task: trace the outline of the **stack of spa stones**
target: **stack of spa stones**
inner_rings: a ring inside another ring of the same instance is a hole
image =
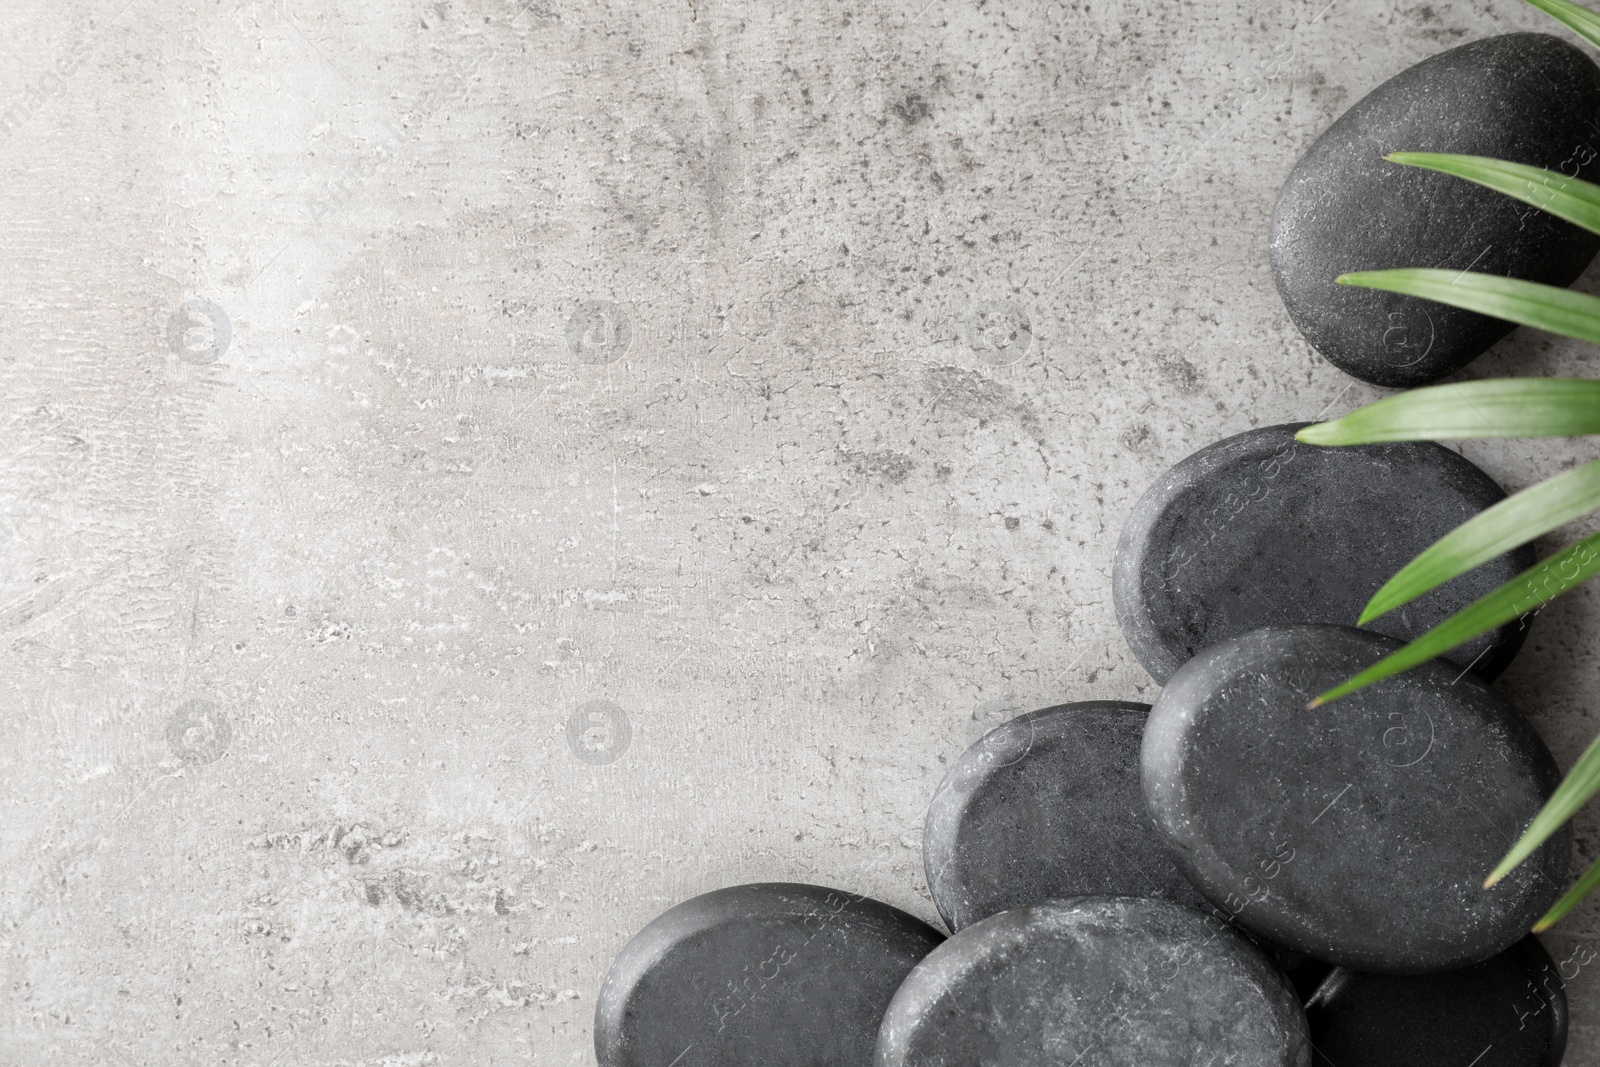
[[[776,883],[729,887],[679,904],[649,924],[620,953],[599,994],[594,1035],[600,1067],[1179,1067],[1556,1067],[1566,1046],[1566,1004],[1559,973],[1529,929],[1557,897],[1567,874],[1571,836],[1562,831],[1490,890],[1481,883],[1556,787],[1559,770],[1532,726],[1489,685],[1519,650],[1526,629],[1512,624],[1431,663],[1322,707],[1310,701],[1533,564],[1531,549],[1509,553],[1360,630],[1348,626],[1379,586],[1439,537],[1505,497],[1487,475],[1455,452],[1428,442],[1327,449],[1295,443],[1296,424],[1249,431],[1200,449],[1156,480],[1135,506],[1118,545],[1112,585],[1117,618],[1134,655],[1163,687],[1153,706],[1100,700],[1034,710],[995,728],[955,760],[933,798],[923,830],[929,892],[950,936],[895,908],[844,890]],[[1281,196],[1272,249],[1283,295],[1314,344],[1335,314],[1298,305],[1287,262],[1360,198],[1301,173],[1404,147],[1474,152],[1554,165],[1567,129],[1542,112],[1494,139],[1481,133],[1485,101],[1536,97],[1528,83],[1566,85],[1600,115],[1600,69],[1556,39],[1523,34],[1468,45],[1419,64],[1356,105],[1307,153]],[[1495,331],[1452,312],[1436,316],[1425,360],[1437,377],[1488,346]],[[1384,171],[1371,210],[1449,215],[1434,175]],[[1518,242],[1518,214],[1477,225],[1472,241],[1437,235],[1467,249]],[[1393,381],[1396,373],[1335,361],[1368,380]],[[1368,359],[1348,321],[1337,342]],[[1364,264],[1357,248],[1320,273]]]

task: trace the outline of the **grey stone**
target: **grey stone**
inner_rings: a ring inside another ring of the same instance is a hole
[[[1255,429],[1209,445],[1176,464],[1152,484],[1135,505],[1121,534],[1114,563],[1113,596],[1118,622],[1137,659],[1161,682],[1199,649],[1267,625],[1309,623],[1354,624],[1371,595],[1412,559],[1449,531],[1506,496],[1487,474],[1449,448],[1427,441],[1332,448],[1297,443],[1293,435],[1304,423]],[[1368,629],[1408,641],[1536,563],[1533,549],[1529,545],[1495,559],[1368,625]],[[1451,651],[1450,659],[1492,680],[1508,665],[1525,639],[1526,625],[1513,622]]]
[[[605,978],[595,1007],[594,1042],[599,1067],[740,1067],[758,1063],[775,1067],[863,1067],[870,1063],[878,1025],[889,1000],[911,968],[944,939],[934,928],[886,904],[838,890],[800,884],[762,883],[717,890],[681,903],[653,920],[623,948]]]
[[[1339,968],[1329,976],[1305,1006],[1318,1067],[1411,1067],[1432,1063],[1477,1067],[1559,1067],[1566,1046],[1568,1025],[1567,997],[1559,970],[1536,937],[1529,935],[1502,953],[1470,967],[1428,976],[1375,975]]]
[[[1513,329],[1510,323],[1417,298],[1336,285],[1333,279],[1344,272],[1406,267],[1470,270],[1565,286],[1578,278],[1600,247],[1600,238],[1523,203],[1457,178],[1385,161],[1384,154],[1400,151],[1452,152],[1493,157],[1592,179],[1600,140],[1600,70],[1582,51],[1551,35],[1516,33],[1473,42],[1425,59],[1380,85],[1336,120],[1294,166],[1278,197],[1269,244],[1276,283],[1289,314],[1309,343],[1344,372],[1381,386],[1413,386],[1432,382],[1463,367]]]
[[[1311,1058],[1300,1001],[1289,983],[1266,956],[1229,925],[1194,909],[1155,899],[1091,896],[1018,908],[989,917],[957,933],[914,968],[889,1005],[878,1039],[876,1067],[1032,1067],[1043,1064],[1109,1067],[1309,1067]]]
[[[1146,811],[1139,781],[1139,749],[1149,705],[1119,701],[1093,701],[1056,706],[1022,715],[992,730],[955,760],[936,791],[924,821],[923,856],[930,893],[947,926],[955,931],[997,912],[1050,899],[1095,894],[1157,897],[1204,908],[1207,903],[1172,862]]]
[[[1177,671],[1156,701],[1148,719],[1142,750],[1142,784],[1154,822],[1192,882],[1241,925],[1278,944],[1354,969],[1388,973],[1425,973],[1467,966],[1514,945],[1558,895],[1570,854],[1570,833],[1564,829],[1491,890],[1480,885],[1557,785],[1559,770],[1535,731],[1506,701],[1471,674],[1436,661],[1316,709],[1307,702],[1401,646],[1393,639],[1341,626],[1271,627],[1210,647]]]
[[[1139,780],[1139,752],[1149,705],[1122,701],[1087,701],[1025,713],[991,730],[955,760],[936,792],[924,822],[923,857],[930,893],[947,926],[954,932],[1000,911],[1050,900],[1088,895],[1121,895],[1165,899],[1226,917],[1195,889],[1177,867],[1150,821]],[[1327,964],[1271,943],[1258,941],[1303,995],[1309,995],[1329,972]]]

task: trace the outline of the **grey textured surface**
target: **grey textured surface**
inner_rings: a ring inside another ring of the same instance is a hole
[[[1294,989],[1263,952],[1226,924],[1195,909],[1156,899],[1088,896],[1002,911],[960,931],[913,968],[887,1008],[878,1042],[876,1067],[1028,1067],[1081,1064],[1091,1067],[1184,1067],[1231,1063],[1243,1067],[1312,1067],[1304,1014]]]
[[[905,912],[857,895],[815,886],[768,883],[726,888],[693,898],[657,917],[628,943],[609,971],[599,994],[595,1023],[595,1048],[600,1067],[746,1067],[758,1063],[775,1067],[870,1067],[883,1014],[908,972],[943,940],[943,935]]]
[[[1271,245],[1275,278],[1291,315],[1312,345],[1332,362],[1364,380],[1389,387],[1431,383],[1463,367],[1514,328],[1504,321],[1394,293],[1334,284],[1346,272],[1412,267],[1482,272],[1566,287],[1576,280],[1600,249],[1600,238],[1512,198],[1454,177],[1386,161],[1385,154],[1401,151],[1454,153],[1489,157],[1592,180],[1600,168],[1600,70],[1584,52],[1549,34],[1510,34],[1461,46],[1404,71],[1350,108],[1292,169],[1275,208]]]
[[[1517,711],[1479,679],[1442,661],[1430,662],[1318,708],[1307,702],[1403,646],[1397,640],[1347,627],[1306,625],[1264,628],[1202,650],[1172,677],[1152,707],[1142,743],[1141,778],[1151,817],[1190,880],[1241,925],[1276,943],[1352,969],[1388,973],[1433,973],[1479,962],[1519,941],[1559,896],[1571,853],[1570,833],[1564,827],[1490,890],[1480,884],[1554,791],[1559,772],[1540,738]]]
[[[1315,623],[1353,625],[1372,596],[1408,563],[1449,532],[1506,497],[1485,473],[1441,444],[1412,442],[1333,448],[1302,444],[1293,438],[1299,423],[1251,430],[1204,447],[1159,477],[1136,502],[1119,538],[1113,571],[1113,604],[1129,647],[1156,679],[1163,682],[1197,650],[1268,625]],[[1411,641],[1535,564],[1534,550],[1524,545],[1368,624],[1368,630]],[[1528,628],[1518,620],[1452,649],[1447,658],[1489,680],[1499,675],[1523,644]]]
[[[955,759],[930,803],[924,825],[923,858],[930,893],[947,927],[954,931],[998,912],[1051,899],[1097,894],[1150,896],[1204,909],[1207,903],[1172,861],[1147,812],[1139,778],[1139,755],[1148,705],[1129,702],[1078,702],[1023,714],[994,729]]]
[[[498,3],[10,0],[0,7],[0,398],[0,567],[7,739],[0,753],[0,1059],[7,1063],[379,1067],[591,1064],[594,997],[610,960],[655,914],[702,891],[764,879],[830,884],[936,918],[921,877],[921,816],[949,762],[1009,708],[1157,693],[1117,633],[1107,578],[1117,533],[1142,489],[1196,448],[1245,429],[1341,412],[1380,395],[1314,356],[1286,316],[1266,259],[1272,202],[1295,159],[1351,103],[1406,66],[1462,41],[1549,23],[1514,0],[1027,4]],[[1548,607],[1501,686],[1571,764],[1594,733],[1600,586]],[[1572,978],[1573,1067],[1600,1065],[1595,901],[1547,941]],[[1464,452],[1511,489],[1594,455],[1592,443],[1559,441],[1464,444]],[[1467,374],[1594,374],[1589,347],[1520,331],[1473,364]],[[168,325],[185,300],[211,300],[232,323],[226,352],[200,330],[174,355]],[[1583,815],[1576,867],[1597,858],[1596,817]]]

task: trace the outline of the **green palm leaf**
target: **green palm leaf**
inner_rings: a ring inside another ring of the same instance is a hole
[[[1316,445],[1345,445],[1392,441],[1557,436],[1600,434],[1600,381],[1584,379],[1525,378],[1521,379],[1489,379],[1415,389],[1369,404],[1339,419],[1308,426],[1297,433],[1297,440]]]
[[[1440,172],[1465,179],[1512,197],[1595,233],[1600,233],[1600,186],[1540,168],[1477,156],[1433,153],[1396,152],[1386,157],[1390,161]]]
[[[1482,382],[1425,389],[1369,405],[1342,419],[1306,428],[1297,436],[1308,443],[1331,445],[1404,440],[1589,434],[1600,432],[1600,389],[1590,382],[1546,380],[1539,382]],[[1377,617],[1498,554],[1594,508],[1600,483],[1595,461],[1518,494],[1453,531],[1388,582],[1365,608],[1361,622]],[[1600,344],[1600,299],[1562,289],[1496,276],[1415,268],[1346,274],[1338,282],[1410,295]],[[1312,701],[1313,708],[1415,666],[1560,595],[1600,571],[1600,533],[1571,546],[1494,591],[1348,681]],[[1600,234],[1600,186],[1546,171],[1480,157],[1432,153],[1395,153],[1391,161],[1454,175],[1500,192]],[[1491,886],[1525,859],[1600,789],[1600,741],[1598,737],[1484,885]],[[1599,47],[1600,15],[1566,0],[1526,0]],[[1534,931],[1547,930],[1600,884],[1599,861],[1539,921]]]
[[[1562,826],[1600,787],[1600,737],[1589,747],[1556,791],[1486,881],[1485,887],[1493,886]]]
[[[1336,281],[1341,284],[1384,290],[1431,300],[1565,336],[1600,344],[1600,298],[1558,287],[1488,274],[1426,268],[1404,268],[1392,270],[1356,272],[1339,276]]]
[[[1566,0],[1526,0],[1530,5],[1554,17],[1582,36],[1592,44],[1600,46],[1600,15]]]
[[[1538,922],[1533,928],[1533,932],[1538,933],[1546,931],[1569,912],[1600,883],[1600,861],[1596,861],[1579,880]]]
[[[1571,470],[1515,494],[1464,523],[1428,548],[1379,589],[1363,610],[1357,625],[1365,624],[1396,609],[1452,579],[1600,507],[1600,459]]]
[[[1427,661],[1475,637],[1520,616],[1572,588],[1600,570],[1600,532],[1567,547],[1493,591],[1347,681],[1314,699],[1308,706],[1314,708],[1364,688]]]

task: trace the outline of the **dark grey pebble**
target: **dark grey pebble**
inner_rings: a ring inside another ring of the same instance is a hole
[[[1154,899],[1097,896],[1049,902],[999,913],[960,931],[916,967],[892,999],[878,1038],[876,1067],[1033,1067],[1046,1064],[1108,1067],[1310,1067],[1301,1001],[1272,961],[1231,927],[1194,909]]]
[[[1521,202],[1454,177],[1388,162],[1382,156],[1397,151],[1449,152],[1493,157],[1591,179],[1599,173],[1600,135],[1593,122],[1600,113],[1600,69],[1579,49],[1551,35],[1516,33],[1473,42],[1427,58],[1382,84],[1346,111],[1297,161],[1280,193],[1272,222],[1270,250],[1275,279],[1290,316],[1311,345],[1337,367],[1362,380],[1385,386],[1416,386],[1437,380],[1463,367],[1508,333],[1513,324],[1418,298],[1335,285],[1338,274],[1412,266],[1481,272],[1564,286],[1573,283],[1600,249],[1600,238]]]
[[[858,895],[809,885],[764,882],[714,891],[679,904],[652,921],[622,949],[602,985],[595,1013],[595,1048],[599,1067],[868,1067],[878,1026],[892,995],[913,966],[944,939],[936,930],[898,909]]]
[[[1306,623],[1354,624],[1368,600],[1388,579],[1443,535],[1506,496],[1490,477],[1456,452],[1428,441],[1331,448],[1297,443],[1293,435],[1304,423],[1250,430],[1200,449],[1160,476],[1136,503],[1118,542],[1113,573],[1113,598],[1119,625],[1139,661],[1160,682],[1203,647],[1267,625]],[[1503,555],[1367,626],[1376,632],[1411,640],[1535,563],[1531,546]],[[1491,680],[1510,663],[1525,638],[1526,626],[1514,622],[1452,650],[1449,658]]]
[[[1558,968],[1536,938],[1530,935],[1503,953],[1468,968],[1427,976],[1376,975],[1336,969],[1305,1005],[1318,1067],[1416,1067],[1427,1064],[1449,1064],[1464,1067],[1559,1067],[1566,1044],[1568,1023],[1567,997]]]
[[[1205,901],[1172,862],[1147,813],[1139,781],[1139,750],[1149,705],[1117,701],[1092,701],[1057,706],[1021,715],[990,731],[953,762],[933,797],[924,822],[923,857],[930,893],[947,926],[954,931],[1001,911],[1054,898],[1099,894],[1157,897],[1204,908]]]
[[[1222,915],[1178,870],[1150,821],[1139,782],[1139,753],[1149,705],[1122,701],[1091,701],[1056,706],[1019,716],[990,731],[952,764],[930,804],[924,826],[924,863],[931,894],[947,926],[955,931],[998,912],[1053,899],[1090,895],[1121,895],[1164,899]],[[1310,995],[1330,970],[1328,965],[1270,943],[1259,942],[1304,996]]]
[[[1559,770],[1534,729],[1505,700],[1469,673],[1436,661],[1314,710],[1307,702],[1401,646],[1389,638],[1341,626],[1269,627],[1201,651],[1171,678],[1149,715],[1142,750],[1142,786],[1155,824],[1191,881],[1238,923],[1272,942],[1351,969],[1388,973],[1426,973],[1466,966],[1503,951],[1519,940],[1558,896],[1570,855],[1570,831],[1564,829],[1491,890],[1480,885],[1558,784]]]

